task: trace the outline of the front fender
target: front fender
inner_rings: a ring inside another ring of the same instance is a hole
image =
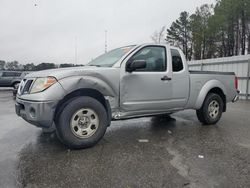
[[[201,89],[198,95],[195,105],[195,109],[199,109],[201,108],[203,103],[205,99],[205,98],[210,90],[214,88],[219,88],[223,91],[224,95],[228,96],[226,94],[226,89],[225,87],[220,81],[216,80],[211,80],[207,82],[206,82],[204,86]]]
[[[104,96],[109,96],[113,97],[118,96],[118,94],[116,90],[114,88],[104,81],[98,78],[90,76],[83,76],[85,77],[79,76],[72,76],[74,77],[69,77],[59,80],[59,82],[65,90],[66,92],[66,94],[68,94],[76,90],[81,89],[87,88],[96,90],[100,92]]]

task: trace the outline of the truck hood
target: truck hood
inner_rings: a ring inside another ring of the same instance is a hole
[[[57,78],[55,79],[59,80],[66,77],[75,76],[91,75],[98,74],[102,74],[100,73],[104,71],[107,72],[111,72],[109,73],[119,70],[119,68],[101,67],[87,66],[83,66],[85,67],[76,67],[64,68],[52,69],[41,71],[34,72],[27,75],[26,74],[26,78],[30,78],[45,77],[51,76]]]

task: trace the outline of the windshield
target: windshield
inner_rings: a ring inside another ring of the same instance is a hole
[[[125,46],[127,47],[118,48],[110,51],[102,55],[101,55],[93,60],[89,63],[88,62],[87,66],[92,66],[107,67],[111,67],[117,62],[126,54],[135,46]]]

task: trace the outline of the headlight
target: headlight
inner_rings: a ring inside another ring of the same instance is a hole
[[[47,77],[43,78],[37,78],[32,86],[32,89],[31,87],[30,93],[35,93],[43,91],[48,88],[52,85],[56,83],[57,82],[56,78],[52,77]]]

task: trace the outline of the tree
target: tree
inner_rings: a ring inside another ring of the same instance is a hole
[[[56,67],[54,63],[42,63],[38,64],[35,68],[35,70],[39,71],[40,70],[52,69]]]
[[[239,55],[239,54],[243,55],[246,54],[247,40],[248,27],[250,22],[249,13],[250,0],[221,0],[219,1],[218,1],[214,10],[215,14],[214,15],[215,17],[219,17],[221,18],[220,23],[222,25],[221,29],[222,33],[220,40],[223,44],[222,43],[224,54],[222,55],[226,56]]]
[[[7,62],[6,65],[6,69],[9,70],[19,70],[19,65],[18,61],[10,61],[12,62]]]
[[[173,45],[177,46],[182,49],[187,59],[191,59],[192,55],[192,45],[191,41],[190,22],[189,14],[188,13],[184,11],[185,12],[181,12],[180,16],[176,21],[172,23],[171,27],[168,29],[167,30],[167,36],[165,40],[169,43]]]
[[[218,57],[223,57],[237,55],[245,55],[246,53],[250,53],[250,0],[217,0],[215,6],[206,4],[196,9],[195,13],[190,16],[187,12],[182,12],[180,16],[171,26],[167,31],[167,36],[166,40],[171,44],[180,47],[186,55],[187,58],[202,59]]]
[[[161,43],[164,39],[164,37],[165,33],[164,33],[166,29],[166,27],[164,26],[158,31],[156,30],[151,37],[152,41],[157,44],[157,43]]]
[[[35,69],[35,65],[33,63],[29,63],[24,65],[24,70],[27,71],[34,71]]]
[[[6,62],[2,60],[0,60],[0,70],[4,70],[5,68],[5,66]]]
[[[208,28],[209,24],[208,24],[212,14],[212,6],[207,4],[206,4],[204,5],[203,5],[199,8],[197,8],[195,14],[191,15],[190,18],[190,28],[191,32],[194,55],[195,59],[204,59],[209,57],[207,56],[210,56],[212,48],[211,43],[213,43],[213,40]]]
[[[60,64],[59,67],[61,68],[70,67],[74,67],[75,65],[74,64],[70,64],[64,63],[65,64]]]

